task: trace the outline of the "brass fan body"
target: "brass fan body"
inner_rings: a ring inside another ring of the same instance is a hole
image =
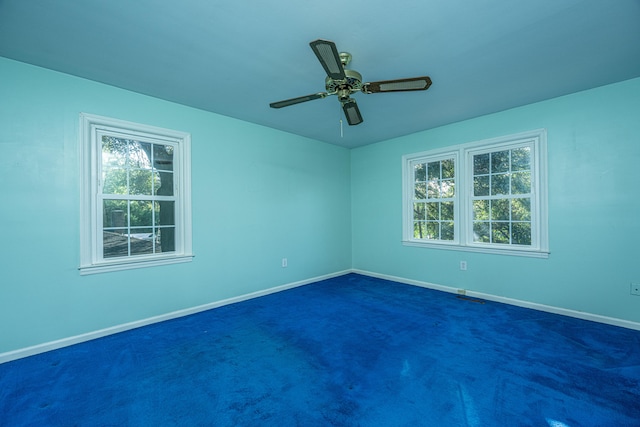
[[[362,90],[362,75],[356,71],[345,69],[344,72],[346,79],[335,80],[328,75],[325,80],[325,87],[328,94],[336,94],[341,102],[347,101],[352,93],[358,92]]]

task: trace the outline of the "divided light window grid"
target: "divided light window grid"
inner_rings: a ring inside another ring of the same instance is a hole
[[[403,156],[403,241],[405,245],[541,257],[548,257],[546,193],[546,133],[543,129],[520,134],[454,146]]]
[[[147,142],[123,138],[112,135],[100,133],[102,151],[101,156],[101,177],[98,193],[99,203],[102,207],[102,225],[103,235],[101,248],[103,258],[129,257],[133,256],[175,251],[175,214],[176,198],[174,190],[174,155],[175,144]]]
[[[472,161],[473,192],[471,198],[473,217],[473,242],[503,245],[517,245],[532,246],[532,223],[531,146],[526,145],[513,148],[475,153],[471,153]]]
[[[442,158],[422,159],[412,164],[413,176],[413,234],[416,239],[451,241],[455,240],[454,222],[455,214],[455,192],[456,178],[455,174],[456,164],[455,156]]]

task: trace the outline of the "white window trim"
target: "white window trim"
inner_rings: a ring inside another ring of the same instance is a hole
[[[89,114],[80,113],[80,131],[79,152],[81,167],[80,192],[80,274],[84,275],[162,265],[189,262],[193,259],[192,246],[191,183],[191,137],[188,133],[125,121],[117,119]],[[98,179],[99,167],[97,161],[100,151],[98,134],[105,131],[111,133],[120,133],[125,132],[127,136],[136,136],[147,139],[153,139],[179,145],[180,147],[174,160],[177,164],[177,170],[175,191],[181,201],[176,204],[176,234],[181,237],[176,240],[176,249],[173,253],[134,257],[127,259],[101,260],[98,233],[102,231],[100,212],[97,206]]]
[[[403,193],[402,198],[403,202],[402,213],[403,230],[402,243],[407,246],[473,252],[541,258],[549,258],[548,235],[547,182],[547,162],[546,129],[539,129],[531,131],[437,149],[402,156]],[[533,197],[538,201],[532,211],[532,215],[536,215],[535,228],[532,232],[532,247],[509,246],[504,248],[494,245],[473,242],[470,226],[472,222],[471,196],[472,191],[472,167],[470,160],[473,153],[485,149],[498,150],[502,146],[506,147],[527,142],[531,142],[536,148],[533,153],[534,167],[532,171],[532,192],[538,197]],[[435,158],[457,154],[456,173],[455,217],[456,241],[426,241],[413,238],[413,210],[409,207],[413,199],[413,186],[410,178],[412,172],[410,165],[416,160],[423,158]]]

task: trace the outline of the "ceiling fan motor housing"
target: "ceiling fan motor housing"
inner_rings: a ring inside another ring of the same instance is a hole
[[[351,94],[360,91],[362,88],[362,75],[356,71],[345,69],[344,71],[346,78],[342,80],[335,80],[328,76],[325,78],[325,86],[328,93],[336,93],[341,101],[347,100]]]

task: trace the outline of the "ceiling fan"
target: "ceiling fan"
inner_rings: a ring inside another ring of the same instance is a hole
[[[352,54],[345,52],[339,53],[334,42],[328,40],[318,39],[309,44],[328,75],[325,80],[326,91],[276,102],[270,104],[270,108],[280,108],[326,97],[332,95],[337,95],[349,125],[356,125],[362,123],[363,119],[355,100],[350,95],[359,91],[367,94],[387,92],[397,92],[427,90],[432,83],[430,77],[426,76],[410,78],[362,83],[362,75],[356,71],[344,68],[351,62]]]

